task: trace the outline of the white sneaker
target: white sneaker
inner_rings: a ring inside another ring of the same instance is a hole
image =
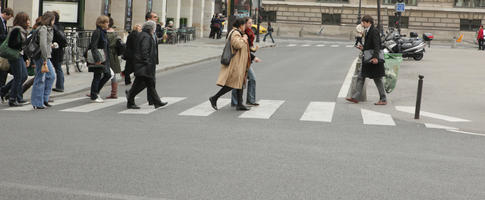
[[[95,103],[102,103],[105,101],[103,99],[98,96],[95,100],[92,100],[94,104]]]

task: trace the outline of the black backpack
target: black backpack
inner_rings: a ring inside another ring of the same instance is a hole
[[[24,55],[25,55],[30,58],[37,58],[39,55],[41,51],[40,48],[39,39],[39,35],[38,30],[34,30],[27,36],[26,45],[23,50]]]

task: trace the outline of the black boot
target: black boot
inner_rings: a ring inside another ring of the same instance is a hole
[[[242,102],[243,102],[242,98],[243,94],[243,90],[242,89],[238,89],[237,91],[237,95],[238,103],[236,107],[236,110],[241,111],[247,111],[251,109],[249,108],[245,106],[244,106]]]

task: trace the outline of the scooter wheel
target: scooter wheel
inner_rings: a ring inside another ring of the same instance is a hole
[[[419,61],[423,59],[424,55],[425,54],[417,54],[413,56],[414,60]]]

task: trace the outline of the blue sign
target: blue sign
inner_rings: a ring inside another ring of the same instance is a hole
[[[405,3],[396,3],[396,12],[404,12],[405,10]]]

